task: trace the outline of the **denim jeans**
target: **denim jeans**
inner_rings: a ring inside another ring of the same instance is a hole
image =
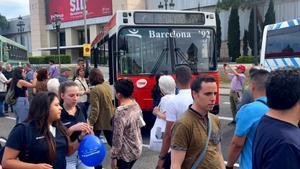
[[[3,106],[5,101],[6,92],[0,92],[0,116],[4,116],[3,110]]]
[[[22,123],[27,118],[29,110],[29,102],[27,97],[18,97],[16,101],[16,103],[17,104],[13,105],[13,109],[16,115],[16,123],[19,124],[17,123]]]
[[[78,152],[76,151],[75,153],[68,157],[66,157],[66,163],[67,161],[66,169],[94,169],[94,167],[89,167],[83,164],[78,157]]]
[[[4,116],[3,109],[4,102],[2,100],[0,103],[0,116]]]

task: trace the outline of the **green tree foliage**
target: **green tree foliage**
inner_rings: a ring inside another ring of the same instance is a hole
[[[249,38],[248,35],[248,31],[246,30],[244,30],[243,45],[243,56],[248,56],[248,50],[249,52],[248,45]]]
[[[264,26],[270,24],[274,24],[276,20],[275,17],[274,3],[273,0],[270,0],[268,9],[265,15],[265,17]]]
[[[221,0],[221,1],[219,0],[217,4],[217,7],[221,9],[228,10],[232,7],[238,8],[239,7],[243,8],[241,9],[250,8],[253,2],[253,0]]]
[[[234,60],[240,56],[240,30],[239,21],[238,8],[232,7],[231,10],[230,17],[229,15],[228,32],[228,46],[229,56],[233,62]]]
[[[55,63],[59,63],[59,55],[47,55],[45,56],[39,56],[29,57],[29,62],[32,64],[48,64],[49,60],[53,60]],[[71,63],[71,59],[72,59],[70,55],[60,55],[60,58],[61,64],[69,64]]]
[[[248,28],[249,34],[248,32],[249,37],[248,35],[249,39],[249,46],[251,49],[251,54],[254,55],[254,9],[252,9],[250,15],[249,23]],[[258,52],[260,49],[260,31],[258,25],[257,26],[257,40]]]
[[[217,10],[215,11],[216,21],[216,57],[219,58],[220,58],[221,42],[222,44],[221,37],[221,23],[219,15],[219,11]]]
[[[0,14],[0,28],[2,29],[7,27],[8,26],[8,22],[5,16],[4,16]]]

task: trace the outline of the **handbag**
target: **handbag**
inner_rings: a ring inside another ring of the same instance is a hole
[[[84,88],[85,91],[87,91],[87,90],[83,83],[77,78],[74,80],[78,80],[83,88]],[[87,96],[87,102],[90,103],[90,94],[86,94]]]
[[[10,105],[12,105],[16,104],[15,92],[12,86],[11,86],[8,91],[5,97],[5,102]]]
[[[163,120],[157,117],[152,129],[151,128],[150,137],[150,142],[149,149],[156,152],[160,152],[161,150],[163,139],[164,132],[166,124],[166,121]]]
[[[209,126],[208,131],[208,137],[206,143],[206,145],[204,149],[201,153],[198,158],[194,163],[192,167],[192,169],[196,169],[203,160],[205,156],[208,146],[209,140],[210,140],[211,132],[212,125],[211,123],[211,119],[209,115],[208,116],[208,128]]]

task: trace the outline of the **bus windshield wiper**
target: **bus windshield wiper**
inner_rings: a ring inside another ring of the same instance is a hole
[[[187,59],[185,55],[180,48],[175,48],[174,51],[175,49],[175,54],[176,54],[175,58],[176,64],[184,64],[182,63],[178,63],[178,56],[182,61],[183,59],[184,63],[189,65],[190,61]]]
[[[158,57],[154,67],[153,68],[151,72],[151,74],[155,74],[161,65],[162,64],[162,60],[166,57],[167,57],[167,52],[169,49],[168,48],[164,48],[161,52],[160,56]]]

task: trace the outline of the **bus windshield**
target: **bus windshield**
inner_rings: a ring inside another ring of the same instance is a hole
[[[215,69],[215,65],[213,60],[214,50],[214,34],[213,29],[205,28],[169,28],[165,27],[159,28],[149,28],[141,27],[135,28],[129,27],[131,28],[125,28],[120,31],[118,37],[118,68],[121,75],[155,74],[162,73],[171,74],[176,64],[186,64],[190,66],[194,73],[205,72]]]

